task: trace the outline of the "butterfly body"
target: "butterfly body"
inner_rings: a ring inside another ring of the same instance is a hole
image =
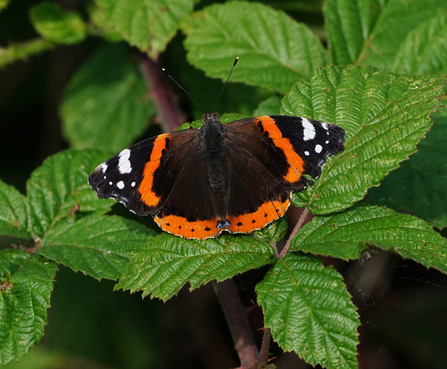
[[[304,189],[310,182],[303,174],[316,178],[320,175],[327,157],[332,156],[343,150],[344,130],[332,124],[290,116],[263,116],[239,120],[223,125],[216,113],[204,114],[204,125],[199,129],[191,129],[159,135],[131,146],[98,166],[89,177],[89,184],[97,193],[99,198],[114,198],[121,202],[130,210],[139,215],[151,215],[160,227],[167,232],[186,238],[202,239],[218,236],[223,230],[233,233],[247,233],[259,229],[284,215],[290,204],[290,193]]]
[[[200,149],[203,162],[207,167],[207,179],[213,193],[222,198],[226,192],[228,183],[227,179],[230,170],[227,159],[227,154],[225,138],[227,132],[224,125],[220,123],[219,117],[211,113],[204,116],[204,124],[200,129],[201,142]]]

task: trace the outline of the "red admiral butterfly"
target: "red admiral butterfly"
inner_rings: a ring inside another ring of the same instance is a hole
[[[223,231],[234,233],[248,233],[262,228],[285,214],[290,204],[291,192],[302,190],[311,182],[303,175],[307,174],[314,178],[319,176],[328,156],[333,156],[344,149],[344,130],[336,125],[293,116],[263,116],[239,120],[223,125],[215,112],[203,115],[204,125],[199,129],[190,129],[164,134],[145,140],[126,149],[98,166],[89,177],[89,183],[100,199],[107,198],[116,199],[137,215],[152,215],[159,226],[167,232],[189,239],[203,239],[217,236]]]

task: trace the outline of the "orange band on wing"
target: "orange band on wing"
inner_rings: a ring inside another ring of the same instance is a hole
[[[290,166],[288,173],[284,177],[288,182],[293,183],[298,182],[301,177],[304,170],[304,162],[302,158],[298,155],[294,149],[292,144],[288,138],[283,137],[282,133],[276,124],[275,120],[268,116],[262,116],[257,118],[260,120],[265,131],[267,131],[275,146],[282,150]]]
[[[241,215],[228,217],[228,221],[232,224],[227,230],[233,233],[248,233],[254,230],[258,230],[277,219],[283,216],[290,204],[290,200],[288,199],[284,202],[278,201],[270,201],[263,204],[255,212]]]
[[[217,228],[218,219],[189,222],[185,218],[178,216],[173,215],[169,215],[161,218],[157,216],[154,217],[155,222],[159,225],[161,229],[172,234],[188,239],[202,239],[214,237],[218,236],[222,230]]]
[[[277,219],[285,215],[285,213],[290,204],[290,200],[288,199],[284,202],[278,201],[270,201],[261,205],[255,212],[238,216],[230,216],[226,219],[232,224],[227,228],[217,228],[218,219],[193,221],[194,222],[187,221],[184,217],[172,215],[161,217],[155,216],[154,219],[161,229],[169,233],[188,239],[198,239],[200,240],[208,238],[217,237],[224,230],[233,233],[248,233],[254,230],[258,230]]]
[[[152,189],[154,177],[154,173],[160,164],[160,160],[162,156],[162,152],[166,149],[166,137],[170,134],[162,134],[155,139],[149,162],[145,166],[143,174],[143,178],[138,190],[141,195],[141,200],[148,206],[152,207],[157,206],[161,198],[155,194]]]

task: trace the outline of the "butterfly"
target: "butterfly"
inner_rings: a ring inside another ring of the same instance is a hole
[[[306,177],[319,178],[328,156],[333,156],[344,150],[345,131],[337,125],[299,117],[279,115],[261,116],[233,121],[223,125],[217,113],[206,113],[203,117],[203,127],[196,129],[189,129],[158,135],[131,146],[96,167],[87,180],[100,199],[109,198],[116,199],[137,215],[151,215],[162,230],[187,239],[205,239],[219,236],[223,231],[234,233],[248,233],[262,228],[284,215],[290,204],[291,192],[302,190],[312,182]]]

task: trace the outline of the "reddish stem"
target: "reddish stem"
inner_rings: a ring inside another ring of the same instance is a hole
[[[245,310],[238,295],[236,287],[232,279],[229,279],[222,282],[213,282],[213,286],[216,293],[225,316],[238,354],[241,362],[241,367],[238,369],[247,369],[252,367],[256,367],[258,360],[258,351],[249,323],[247,319]]]
[[[271,333],[269,328],[264,328],[264,333],[261,347],[260,352],[258,359],[258,367],[265,367],[267,364],[271,338]]]
[[[158,117],[161,125],[164,132],[168,132],[176,130],[184,121],[177,107],[175,95],[172,92],[167,82],[167,78],[157,62],[145,55],[141,58],[140,65],[140,69],[146,82],[147,88],[158,112]]]
[[[306,219],[309,214],[309,211],[307,207],[306,207],[301,214],[301,215],[286,243],[286,244],[281,252],[279,257],[282,258],[286,255],[289,250],[291,241],[296,234],[302,227]]]

